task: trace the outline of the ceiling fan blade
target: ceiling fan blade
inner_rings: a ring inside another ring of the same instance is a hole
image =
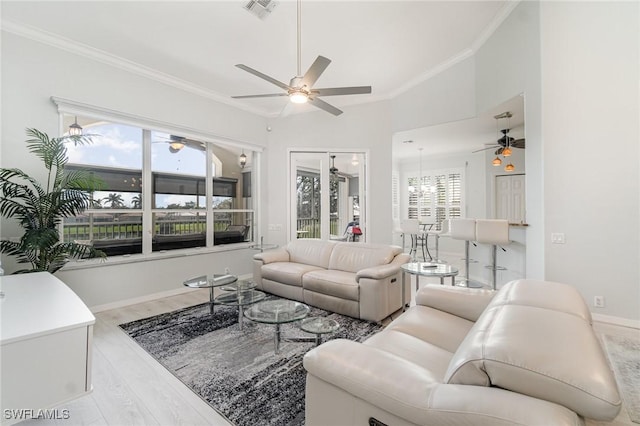
[[[249,95],[233,96],[231,97],[237,99],[250,98],[258,98],[277,97],[288,96],[288,94],[286,93],[280,93],[278,94],[269,94],[253,95]]]
[[[471,152],[474,153],[475,153],[487,150],[496,148],[499,145],[493,145],[491,146],[490,146],[473,151]]]
[[[370,86],[356,86],[354,87],[326,88],[320,89],[315,89],[311,91],[313,94],[317,94],[321,96],[351,95],[356,94],[370,94],[372,90]]]
[[[287,91],[291,89],[289,86],[269,76],[258,71],[243,64],[236,64],[236,68],[237,67],[256,76],[265,80]]]
[[[337,116],[343,113],[341,110],[323,101],[318,98],[313,98],[309,97],[309,102],[315,106],[336,116]]]
[[[284,107],[281,111],[279,115],[279,117],[285,117],[290,115],[294,108],[294,105],[296,105],[292,102],[287,102]]]
[[[524,139],[519,139],[515,140],[510,143],[510,146],[523,149],[525,148],[525,139],[523,138]]]
[[[301,83],[302,87],[306,85],[309,90],[312,87],[331,62],[331,60],[327,58],[322,56],[318,56],[314,62],[307,71],[303,77]]]

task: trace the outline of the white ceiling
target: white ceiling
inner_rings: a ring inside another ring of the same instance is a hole
[[[524,100],[522,96],[517,96],[475,117],[465,120],[441,124],[397,133],[393,135],[392,144],[393,158],[400,161],[417,158],[420,152],[418,148],[422,148],[422,155],[426,156],[449,155],[453,153],[469,153],[486,147],[490,144],[494,144],[502,134],[499,130],[507,128],[511,129],[509,135],[517,139],[524,138]],[[511,112],[513,116],[508,119],[501,119],[497,120],[493,117],[504,112]]]
[[[246,0],[222,1],[1,1],[2,29],[38,39],[52,41],[70,50],[90,52],[126,67],[142,69],[147,74],[157,73],[164,81],[186,87],[200,94],[267,116],[279,114],[287,100],[283,98],[232,100],[231,95],[276,93],[281,89],[233,66],[241,62],[287,84],[296,73],[296,2],[278,1],[274,11],[263,21],[243,9]],[[319,54],[333,61],[314,87],[330,87],[372,85],[373,93],[369,95],[335,96],[323,98],[338,107],[393,97],[421,81],[440,67],[476,50],[514,7],[514,1],[307,1],[302,2],[302,70],[303,74]],[[312,108],[306,104],[296,112]]]

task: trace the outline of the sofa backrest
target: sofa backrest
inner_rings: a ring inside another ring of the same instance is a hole
[[[329,269],[338,270],[355,273],[363,269],[375,266],[387,264],[393,261],[396,255],[402,253],[402,249],[397,246],[386,245],[382,244],[360,243],[355,243],[345,242],[343,243],[337,243],[331,255],[329,263]]]
[[[590,316],[585,315],[586,306],[580,294],[574,288],[564,284],[526,280],[518,280],[506,284],[493,299],[458,348],[451,361],[444,379],[445,383],[481,386],[495,386],[563,405],[582,416],[602,420],[611,420],[618,414],[621,404],[615,380],[590,322]]]
[[[300,239],[290,242],[286,247],[286,249],[289,253],[290,258],[289,259],[290,262],[300,263],[320,267],[327,269],[329,266],[329,260],[332,252],[336,244],[335,242],[327,241],[316,239]]]

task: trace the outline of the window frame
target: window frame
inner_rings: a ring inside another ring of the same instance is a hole
[[[442,221],[446,219],[464,217],[465,191],[464,184],[465,180],[464,176],[464,168],[448,168],[450,169],[432,170],[423,172],[421,177],[419,172],[415,171],[407,172],[404,177],[404,181],[403,190],[406,196],[406,202],[404,205],[407,218],[416,218],[423,222],[428,222],[434,224],[433,230],[440,230]],[[459,183],[460,203],[453,203],[452,197],[450,180],[452,175],[458,175]],[[439,203],[437,185],[440,177],[444,177],[444,203]],[[419,196],[420,188],[411,184],[418,182],[422,177],[422,186],[425,186],[426,196]],[[451,216],[451,210],[459,209],[461,215],[457,216]],[[438,209],[445,209],[444,217],[438,218]],[[436,187],[435,193],[430,190],[431,186]],[[423,209],[427,210],[428,214],[422,214]],[[409,190],[413,187],[414,191]]]
[[[51,100],[57,105],[59,117],[59,133],[64,134],[67,130],[64,125],[64,115],[81,116],[117,124],[139,127],[143,130],[143,154],[142,175],[143,181],[150,182],[152,178],[151,159],[151,146],[150,133],[154,131],[176,134],[203,142],[207,145],[207,197],[207,208],[194,210],[206,214],[206,244],[202,247],[176,249],[164,251],[152,251],[152,236],[150,232],[153,225],[152,216],[158,209],[153,208],[152,199],[154,195],[150,185],[142,188],[142,209],[104,209],[107,213],[140,212],[142,216],[143,230],[142,243],[143,253],[108,256],[109,264],[126,263],[150,260],[161,258],[242,249],[252,246],[261,233],[260,224],[260,164],[264,147],[194,129],[130,114],[107,109],[52,96]],[[213,191],[213,179],[221,177],[212,175],[220,170],[220,160],[212,153],[212,144],[227,148],[242,149],[253,153],[252,160],[249,166],[244,168],[243,172],[250,171],[251,186],[254,196],[246,209],[212,209],[211,195]],[[219,245],[214,245],[214,215],[222,212],[250,215],[252,224],[249,234],[249,241],[238,243]],[[67,263],[65,269],[85,268],[103,264],[99,259],[79,259]],[[60,224],[60,234],[63,239],[63,223]],[[87,213],[99,211],[99,209],[87,209]],[[182,213],[190,211],[189,209],[180,209]],[[168,212],[167,208],[159,210],[163,212]],[[216,164],[214,168],[212,161]]]

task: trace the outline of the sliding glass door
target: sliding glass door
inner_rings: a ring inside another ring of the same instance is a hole
[[[290,194],[289,199],[290,213],[289,240],[307,238],[328,240],[363,241],[367,238],[365,232],[366,227],[365,194],[366,153],[355,151],[330,152],[326,151],[291,151],[290,152]]]

